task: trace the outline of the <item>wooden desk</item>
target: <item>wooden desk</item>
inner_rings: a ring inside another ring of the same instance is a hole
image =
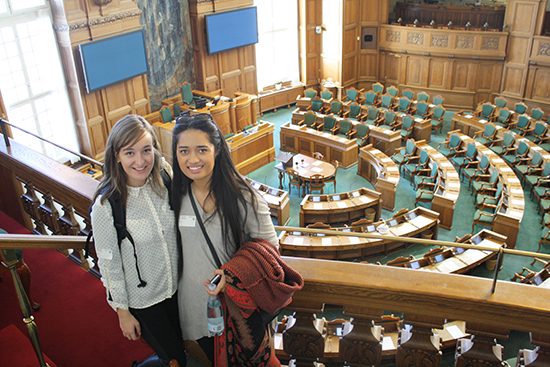
[[[319,174],[326,178],[332,176],[336,173],[336,168],[330,163],[316,159],[306,155],[298,154],[293,157],[292,164],[292,168],[297,172],[298,176],[305,181],[309,181],[313,175]],[[279,163],[274,166],[279,172],[279,180],[280,184],[279,189],[283,189],[283,183],[284,177],[287,172],[282,163]],[[304,186],[303,195],[305,198],[305,188]]]
[[[460,179],[456,170],[446,157],[434,148],[424,142],[417,142],[417,148],[427,152],[432,162],[438,165],[439,183],[433,198],[431,209],[440,213],[440,226],[451,231],[456,201],[460,193]]]
[[[265,90],[259,93],[260,109],[261,113],[271,110],[277,111],[277,108],[285,106],[288,108],[291,104],[295,103],[298,97],[303,96],[304,92],[304,87],[301,83],[298,85],[283,85],[282,88],[278,90],[273,87],[272,89]]]
[[[258,125],[248,131],[239,133],[227,140],[231,156],[236,167],[243,176],[273,161],[275,157],[275,150],[273,142],[273,138],[274,124],[264,121],[260,121]]]
[[[322,236],[316,236],[301,232],[293,232],[283,231],[279,236],[280,248],[284,256],[304,257],[324,259],[366,259],[397,251],[408,247],[405,243],[399,240],[345,236],[336,236],[330,235]],[[433,232],[433,238],[437,240],[438,232],[439,214],[431,210],[419,207],[397,218],[397,225],[390,227],[390,234],[406,237],[420,237],[421,233],[429,230]],[[371,233],[376,234],[376,228],[384,223],[380,221],[373,223]],[[369,228],[365,226],[356,230],[359,232],[369,232]],[[341,228],[330,228],[340,231],[350,231],[350,228]],[[415,217],[409,221],[408,217],[409,213],[416,213]]]
[[[396,192],[400,177],[399,169],[393,160],[370,144],[359,149],[359,160],[357,174],[368,180],[381,195],[381,202],[382,208],[391,211],[395,210],[395,200]]]
[[[289,208],[290,208],[288,192],[274,188],[253,180],[247,177],[244,177],[247,182],[255,189],[259,192],[266,201],[270,209],[271,216],[279,226],[285,226],[290,220]]]
[[[358,147],[355,139],[349,139],[313,129],[303,126],[295,125],[289,122],[282,124],[280,134],[281,150],[313,156],[314,151],[322,154],[325,160],[329,162],[339,161],[340,165],[345,168],[348,168],[357,162]]]
[[[300,220],[300,226],[302,227],[319,222],[327,224],[350,224],[352,222],[365,217],[366,215],[365,209],[372,208],[375,210],[375,220],[379,219],[381,210],[380,199],[380,193],[366,188],[362,188],[347,193],[343,193],[328,195],[308,195],[301,201]]]

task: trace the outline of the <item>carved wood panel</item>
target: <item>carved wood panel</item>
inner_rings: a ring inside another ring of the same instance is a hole
[[[501,93],[507,93],[512,95],[521,96],[522,94],[522,79],[524,71],[524,67],[514,67],[507,65],[504,70],[503,82],[502,89]]]
[[[533,81],[527,84],[533,86],[526,91],[526,97],[535,100],[542,100],[548,102],[550,98],[550,68],[544,67],[537,67],[529,70],[529,79]]]
[[[423,83],[422,74],[424,69],[422,64],[422,59],[414,57],[408,57],[407,62],[406,85],[412,85],[421,86]]]
[[[445,86],[446,64],[446,60],[438,59],[431,59],[430,64],[428,80],[428,88],[444,88]]]

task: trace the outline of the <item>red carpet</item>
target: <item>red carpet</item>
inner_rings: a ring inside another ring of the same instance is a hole
[[[15,325],[10,325],[0,331],[0,345],[2,350],[9,351],[13,351],[13,353],[2,353],[0,365],[5,366],[32,367],[36,367],[39,363],[31,342]],[[44,358],[45,362],[51,367],[57,367],[45,354]]]
[[[94,367],[103,366],[130,367],[133,360],[141,361],[153,353],[147,343],[129,341],[123,337],[118,325],[117,315],[106,302],[105,289],[100,281],[55,250],[23,250],[24,260],[32,272],[31,293],[34,300],[42,305],[39,311],[33,311],[43,352],[59,367]],[[0,285],[0,331],[12,323],[28,337],[21,310],[17,300],[11,275],[7,273]],[[16,222],[0,211],[0,227],[10,232],[23,233]],[[17,353],[17,351],[7,350],[0,343],[0,366],[15,366],[4,364],[3,355]]]

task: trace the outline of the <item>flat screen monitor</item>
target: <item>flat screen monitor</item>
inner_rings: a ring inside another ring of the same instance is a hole
[[[253,182],[252,185],[252,187],[259,190],[261,188],[261,184],[257,182]]]
[[[532,283],[535,285],[539,285],[543,282],[542,278],[540,274],[538,274],[532,279]]]
[[[209,14],[205,16],[205,25],[206,29],[208,54],[211,54],[257,43],[258,39],[257,10],[255,6],[231,11]]]
[[[397,226],[398,224],[396,219],[392,219],[391,221],[390,219],[389,225],[390,227]]]
[[[414,212],[410,212],[409,214],[408,212],[408,216],[409,220],[415,219],[414,218],[418,215]]]
[[[340,195],[333,195],[332,197],[331,195],[331,200],[334,201],[340,201],[341,199]]]
[[[456,249],[455,247],[455,252],[456,254],[460,254],[464,252],[465,250],[464,248],[458,247]]]
[[[278,196],[279,192],[277,189],[272,188],[270,189],[269,190],[269,194],[274,196]]]
[[[414,262],[409,262],[409,264],[410,268],[414,269],[418,269],[420,266],[419,262],[417,261],[412,261]]]
[[[441,254],[439,254],[434,257],[434,262],[438,263],[439,262],[443,261],[444,259],[443,255]]]
[[[143,31],[139,30],[99,40],[81,44],[79,45],[80,57],[85,80],[86,88],[89,93],[140,75],[148,71]]]
[[[482,241],[481,237],[479,236],[480,235],[476,236],[472,238],[472,242],[477,245],[478,244]]]
[[[321,200],[320,196],[313,196],[309,198],[312,200],[310,201],[315,202],[320,202]]]
[[[374,225],[368,225],[367,228],[367,232],[374,232],[376,228]]]

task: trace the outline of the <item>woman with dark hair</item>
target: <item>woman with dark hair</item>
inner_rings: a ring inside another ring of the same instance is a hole
[[[128,340],[138,340],[142,336],[157,354],[138,365],[135,361],[133,366],[168,366],[171,359],[177,360],[180,366],[186,366],[186,357],[179,322],[177,299],[180,254],[176,238],[175,219],[169,205],[169,195],[161,175],[161,165],[163,164],[156,135],[151,125],[142,116],[128,115],[119,120],[111,130],[106,146],[102,180],[95,194],[91,215],[96,250],[109,305],[117,312],[122,333]],[[120,243],[114,221],[114,211],[117,207],[124,212],[126,236]]]
[[[172,189],[172,199],[177,223],[180,233],[184,263],[183,272],[178,288],[181,324],[184,340],[196,340],[212,362],[214,357],[214,344],[208,329],[206,314],[206,306],[209,294],[217,294],[226,287],[224,273],[218,266],[196,217],[192,199],[195,203],[197,214],[204,224],[205,230],[221,263],[226,264],[245,242],[254,239],[266,239],[269,246],[277,247],[278,241],[271,219],[268,205],[262,197],[246,183],[233,164],[227,144],[221,131],[208,113],[179,118],[173,132],[173,147],[174,169]],[[214,273],[222,275],[221,280],[214,292],[205,290],[205,280],[210,279]]]

